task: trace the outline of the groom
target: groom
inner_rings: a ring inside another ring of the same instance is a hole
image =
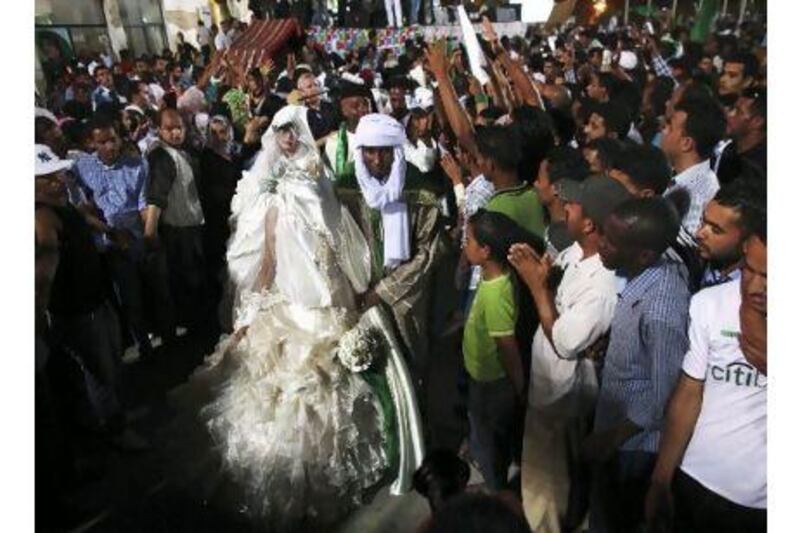
[[[409,362],[418,384],[422,377],[427,362],[428,340],[427,330],[430,287],[433,271],[446,250],[443,216],[440,211],[439,198],[443,192],[412,165],[406,165],[403,148],[406,138],[404,126],[390,116],[373,113],[361,117],[355,132],[355,180],[343,180],[337,183],[337,191],[342,202],[348,208],[367,239],[371,253],[371,288],[362,299],[362,310],[384,302],[390,308],[409,357]]]

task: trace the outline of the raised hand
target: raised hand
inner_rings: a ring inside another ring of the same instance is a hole
[[[439,77],[446,77],[447,75],[449,64],[447,57],[445,43],[444,39],[429,43],[425,51],[425,56],[428,62],[429,67],[434,76]]]
[[[492,43],[498,42],[499,39],[493,25],[487,16],[482,16],[482,33],[484,38],[488,41]]]
[[[267,57],[263,62],[260,68],[263,76],[267,76],[275,69],[275,64],[271,57]]]
[[[463,175],[461,167],[452,155],[446,152],[441,158],[441,166],[454,186],[461,184],[463,184]]]
[[[482,93],[482,88],[479,81],[475,77],[470,75],[468,79],[469,87],[469,93],[473,96],[475,96]]]

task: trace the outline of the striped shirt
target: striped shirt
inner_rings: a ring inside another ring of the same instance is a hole
[[[667,62],[661,55],[657,54],[653,54],[651,64],[652,62],[652,67],[655,74],[660,77],[668,77],[674,79],[671,69]]]
[[[664,193],[665,196],[677,188],[685,188],[690,196],[690,207],[683,219],[681,233],[683,241],[692,241],[701,225],[704,210],[709,201],[713,198],[720,188],[718,180],[710,165],[711,160],[707,159],[686,169],[674,177],[671,184]]]
[[[148,169],[145,159],[122,157],[112,166],[105,165],[95,154],[79,158],[73,168],[81,184],[90,191],[94,202],[101,212],[106,223],[113,228],[126,229],[138,237],[143,236],[143,227],[140,211],[146,208],[145,186],[148,174]]]
[[[621,445],[621,450],[657,453],[664,413],[670,395],[679,375],[683,359],[688,347],[687,327],[690,296],[689,291],[676,263],[661,260],[626,283],[615,309],[596,412],[595,432],[605,431],[628,420],[643,429]]]
[[[482,174],[472,180],[465,188],[465,195],[463,211],[462,246],[465,244],[466,234],[466,226],[468,219],[480,209],[485,207],[494,194],[495,190],[493,184]]]

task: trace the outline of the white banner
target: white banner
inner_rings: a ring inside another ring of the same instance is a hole
[[[463,5],[458,5],[458,13],[463,39],[472,73],[482,86],[490,81],[489,77],[482,67],[487,64],[486,60],[480,47],[475,29],[470,21]]]

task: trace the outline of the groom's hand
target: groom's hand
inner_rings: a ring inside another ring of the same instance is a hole
[[[365,311],[374,306],[380,304],[381,300],[377,293],[373,290],[370,290],[362,296],[361,307],[362,311]]]

